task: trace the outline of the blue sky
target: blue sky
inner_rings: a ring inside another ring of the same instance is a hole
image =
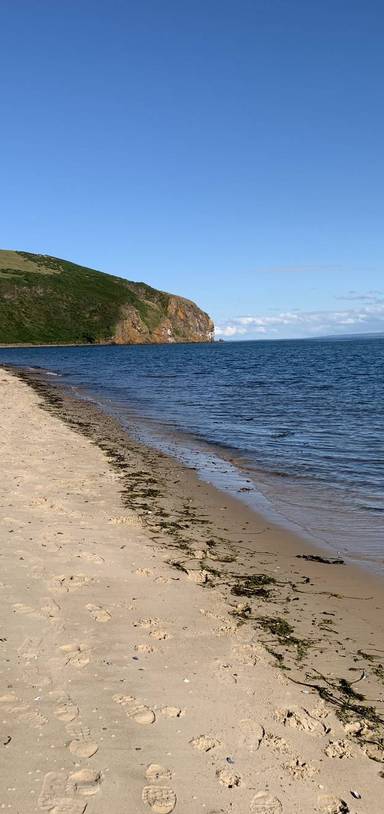
[[[384,164],[384,8],[381,2],[346,0],[155,0],[64,0],[2,0],[0,7],[2,46],[0,53],[1,126],[0,131],[0,246],[53,254],[191,297],[212,314],[223,337],[257,338],[384,330],[383,216]]]

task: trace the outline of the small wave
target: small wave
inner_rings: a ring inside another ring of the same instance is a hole
[[[48,370],[43,367],[39,365],[32,365],[34,366],[29,366],[28,365],[27,370],[34,371],[39,370],[37,371],[41,371],[45,374],[43,375],[52,376],[58,376],[59,374],[55,372]]]
[[[148,374],[144,374],[143,378],[166,379],[169,379],[178,378],[180,374],[154,374],[146,373]]]

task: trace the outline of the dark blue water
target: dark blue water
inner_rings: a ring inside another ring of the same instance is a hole
[[[138,435],[197,467],[203,476],[238,494],[241,498],[292,525],[296,525],[319,541],[366,561],[384,562],[384,338],[348,340],[313,340],[240,342],[208,345],[186,345],[62,348],[0,349],[0,361],[31,366],[38,365],[60,374],[68,384],[91,396],[118,417]]]

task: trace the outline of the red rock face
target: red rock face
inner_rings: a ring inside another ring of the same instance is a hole
[[[151,303],[151,316],[152,326],[143,320],[136,308],[131,305],[123,306],[120,320],[117,324],[113,340],[117,344],[166,343],[189,342],[212,342],[214,338],[214,325],[209,316],[190,301],[176,296],[169,295],[169,299],[165,313],[163,309],[157,308]]]

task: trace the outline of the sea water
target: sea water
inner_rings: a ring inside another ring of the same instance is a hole
[[[380,570],[384,565],[384,338],[345,339],[236,342],[186,345],[50,347],[0,349],[0,361],[30,367],[37,366],[58,374],[58,379],[80,395],[92,399],[122,422],[137,438],[175,456],[198,471],[201,477],[232,493],[277,522],[295,529],[313,540]]]

